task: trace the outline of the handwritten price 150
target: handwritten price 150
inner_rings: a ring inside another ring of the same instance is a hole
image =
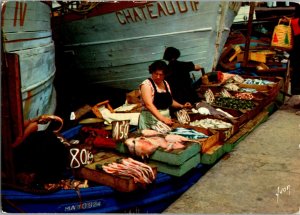
[[[112,135],[115,140],[126,139],[128,137],[129,127],[129,122],[127,121],[116,121],[113,123],[115,123],[113,131],[113,134]]]

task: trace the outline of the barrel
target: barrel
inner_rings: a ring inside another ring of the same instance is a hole
[[[56,95],[53,83],[56,71],[55,62],[55,56],[54,41],[52,40],[51,19],[51,2],[27,1],[8,1],[2,3],[1,19],[2,41],[3,49],[4,53],[17,55],[18,59],[18,65],[7,65],[19,69],[21,86],[20,87],[21,91],[23,114],[23,120],[37,117],[43,114],[53,114],[56,107]]]

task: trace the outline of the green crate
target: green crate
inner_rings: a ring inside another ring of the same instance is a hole
[[[224,153],[225,155],[225,151],[223,147],[225,146],[221,145],[217,145],[211,148],[215,150],[211,153],[210,154],[210,150],[206,153],[202,154],[200,163],[205,164],[212,164],[216,162]]]
[[[193,168],[197,166],[200,162],[200,154],[199,152],[191,158],[184,162],[183,164],[179,165],[172,165],[165,163],[160,162],[151,160],[149,163],[152,165],[156,166],[159,173],[160,172],[165,173],[170,175],[179,177],[183,175]]]
[[[196,154],[199,153],[201,148],[199,143],[188,143],[186,148],[182,150],[174,150],[170,152],[166,152],[162,149],[159,149],[154,152],[150,157],[151,160],[159,161],[160,162],[169,164],[174,165],[181,165],[186,161],[192,157]]]
[[[168,152],[164,151],[163,149],[159,148],[148,158],[151,160],[153,160],[173,165],[180,165],[184,163],[184,162],[192,157],[196,154],[200,152],[201,148],[201,146],[199,143],[189,142],[190,143],[186,143],[187,147],[184,149],[179,149]],[[127,147],[124,143],[119,142],[118,144],[117,142],[117,150],[122,153],[129,153],[129,151]]]

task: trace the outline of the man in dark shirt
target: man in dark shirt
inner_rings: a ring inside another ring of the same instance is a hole
[[[184,62],[176,60],[180,57],[180,51],[177,49],[173,47],[167,47],[164,53],[163,59],[168,61],[169,62],[168,67],[168,73],[165,78],[167,81],[169,83],[174,100],[178,101],[180,103],[185,103],[187,102],[194,103],[198,101],[198,97],[196,92],[195,91],[192,87],[192,80],[189,73],[192,71],[199,71],[201,70],[201,66],[192,62]]]

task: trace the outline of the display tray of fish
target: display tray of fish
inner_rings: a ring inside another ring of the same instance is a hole
[[[256,77],[250,76],[242,76],[245,80],[244,82],[239,84],[239,87],[244,88],[252,88],[257,90],[257,91],[269,93],[270,92],[275,88],[279,87],[278,86],[283,84],[283,78],[279,77],[260,76]]]
[[[230,129],[234,126],[231,123],[220,120],[220,119],[205,118],[203,119],[198,119],[191,122],[190,125],[194,126],[198,126],[209,129],[221,130],[226,129],[224,130]]]
[[[202,102],[199,102],[195,104],[195,108],[189,113],[190,118],[194,119],[198,117],[194,115],[196,115],[207,116],[215,117],[214,118],[223,120],[228,121],[234,124],[238,124],[240,126],[244,124],[247,121],[248,117],[246,113],[242,111],[228,108],[221,107],[216,108],[206,103]]]
[[[198,139],[208,138],[208,135],[205,134],[201,132],[199,132],[193,129],[189,128],[178,127],[174,129],[169,133],[172,134],[183,136],[185,137],[193,140]]]
[[[175,150],[183,150],[187,148],[187,143],[192,142],[198,142],[194,139],[190,139],[187,137],[174,133],[169,132],[164,134],[158,133],[155,135],[156,131],[152,131],[151,129],[146,129],[148,130],[143,130],[139,133],[131,134],[128,139],[124,140],[124,144],[128,150],[124,150],[128,152],[133,156],[139,157],[145,159],[149,158],[155,151],[159,149],[167,152],[171,152]],[[145,132],[148,136],[144,136]],[[205,134],[203,134],[203,139]],[[200,133],[197,135],[200,136]]]
[[[192,126],[190,123],[189,125],[185,124],[184,125],[177,123],[176,123],[172,126],[173,130],[171,130],[176,132],[184,129],[182,128],[190,130],[194,133],[195,131],[199,133],[203,134],[207,136],[207,138],[204,137],[200,139],[197,139],[197,143],[198,141],[201,145],[201,152],[203,153],[209,149],[211,147],[219,142],[220,140],[225,138],[225,134],[216,130],[213,130],[197,126]]]
[[[268,95],[266,93],[257,91],[258,92],[243,92],[239,91],[237,92],[233,92],[229,91],[229,92],[233,97],[234,98],[247,100],[260,101],[264,100]]]
[[[237,110],[245,110],[245,111],[254,109],[255,107],[259,105],[259,102],[250,100],[233,98],[223,97],[217,97],[212,105],[213,106],[217,108],[225,108]]]
[[[225,118],[221,119],[217,117],[209,115],[206,116],[198,114],[194,114],[196,115],[191,115],[191,120],[190,125],[192,126],[201,127],[205,129],[208,129],[211,133],[215,134],[215,133],[219,132],[219,140],[222,141],[226,140],[235,133],[239,130],[240,124],[240,123],[235,120],[230,120]]]
[[[89,164],[82,168],[77,169],[74,174],[78,177],[81,178],[111,187],[121,192],[131,192],[140,188],[145,187],[152,183],[155,179],[157,175],[157,167],[150,165],[146,164],[135,159],[129,158],[123,155],[121,155],[115,152],[101,151],[103,152],[99,152],[93,156],[95,159],[93,163]]]
[[[198,143],[204,145],[209,142],[215,142],[219,140],[219,135],[205,128],[193,126],[185,124],[181,124],[177,122],[173,124],[173,125],[167,133],[162,133],[158,131],[151,129],[138,130],[130,134],[127,139],[122,142],[122,144],[118,144],[117,150],[123,153],[128,153],[135,157],[138,157],[143,159],[147,159],[158,150],[163,151],[169,153],[177,153],[181,150],[185,150],[190,143]]]
[[[215,99],[215,98],[220,97],[232,98],[241,99],[247,100],[260,101],[266,98],[267,95],[268,97],[268,92],[260,91],[255,90],[257,89],[249,88],[239,88],[236,90],[234,90],[219,86],[220,87],[214,87],[206,88],[208,87],[203,87],[203,89],[199,90],[199,93],[202,94],[200,98],[207,101],[207,92],[210,92],[207,90],[210,90],[214,97],[214,100],[211,102],[212,104]]]

